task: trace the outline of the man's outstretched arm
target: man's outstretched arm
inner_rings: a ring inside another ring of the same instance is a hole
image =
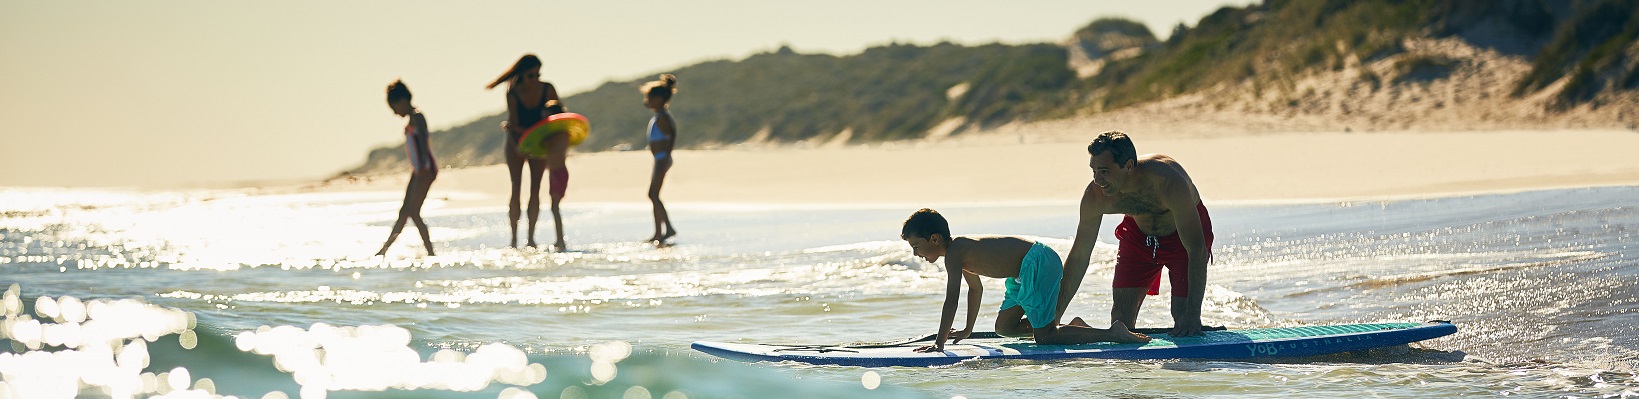
[[[1078,291],[1089,265],[1091,254],[1096,243],[1101,225],[1103,214],[1102,206],[1094,196],[1095,186],[1090,183],[1083,196],[1080,207],[1078,225],[1072,246],[1065,262],[1059,295],[1055,324],[1059,324],[1068,306]]]

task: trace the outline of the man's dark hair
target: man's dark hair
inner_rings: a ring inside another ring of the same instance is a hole
[[[1087,147],[1090,156],[1097,156],[1107,152],[1112,153],[1113,161],[1118,165],[1124,165],[1129,161],[1136,160],[1136,150],[1129,137],[1124,132],[1111,130],[1100,134]]]
[[[950,239],[950,234],[948,224],[945,218],[936,211],[928,208],[924,208],[915,212],[904,222],[902,230],[902,238],[914,237],[928,239],[934,234],[939,234],[947,240]]]

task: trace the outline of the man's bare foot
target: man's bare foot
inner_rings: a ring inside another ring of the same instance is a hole
[[[526,247],[529,248],[536,248],[537,244],[532,240],[531,240],[526,243]]]
[[[1108,331],[1109,331],[1113,342],[1122,343],[1146,343],[1152,339],[1147,335],[1130,331],[1126,325],[1119,321],[1113,321]]]
[[[384,256],[387,250],[384,247],[382,250],[375,254],[375,256]]]
[[[668,232],[658,238],[659,241],[663,241],[670,238],[675,236],[678,233],[674,230],[672,230],[668,229]]]
[[[555,252],[564,252],[566,249],[566,243],[563,241],[559,241],[555,243],[554,242],[553,247]]]

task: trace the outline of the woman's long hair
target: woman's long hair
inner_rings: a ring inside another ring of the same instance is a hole
[[[542,66],[542,63],[538,57],[532,54],[525,54],[506,72],[491,83],[486,86],[486,89],[492,89],[502,83],[511,81],[516,78],[525,71]]]

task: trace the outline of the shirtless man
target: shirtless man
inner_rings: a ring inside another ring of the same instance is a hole
[[[1201,312],[1208,274],[1207,269],[1213,235],[1207,210],[1202,204],[1196,187],[1182,166],[1172,158],[1157,154],[1137,155],[1130,138],[1120,131],[1102,132],[1088,146],[1093,179],[1084,192],[1080,205],[1079,225],[1066,262],[1062,290],[1069,290],[1065,298],[1073,297],[1086,272],[1103,217],[1107,214],[1124,214],[1125,218],[1114,231],[1119,243],[1114,274],[1112,320],[1133,328],[1145,295],[1159,295],[1160,268],[1167,267],[1172,292],[1171,309],[1174,325],[1169,336],[1196,336],[1202,334]],[[1059,315],[1068,307],[1068,301],[1060,301]]]

